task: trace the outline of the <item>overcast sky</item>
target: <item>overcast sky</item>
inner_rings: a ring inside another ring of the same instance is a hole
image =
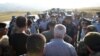
[[[31,6],[45,8],[55,8],[53,7],[58,8],[76,8],[89,7],[100,6],[100,0],[0,0],[0,3],[12,3],[19,4],[27,6]]]

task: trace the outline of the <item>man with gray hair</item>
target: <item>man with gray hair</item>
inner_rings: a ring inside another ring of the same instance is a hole
[[[61,24],[57,24],[54,29],[54,39],[53,39],[48,43],[45,45],[44,50],[44,56],[77,56],[75,48],[70,44],[66,42],[63,40],[65,36],[66,32],[66,27],[65,26]]]

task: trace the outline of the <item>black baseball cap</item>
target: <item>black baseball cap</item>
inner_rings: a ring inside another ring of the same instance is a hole
[[[72,20],[72,16],[71,15],[67,15],[66,17],[65,15],[65,19],[69,19]]]
[[[0,29],[3,28],[5,28],[6,27],[6,23],[0,23]]]
[[[86,24],[90,25],[92,21],[91,19],[87,18],[83,18],[82,21],[87,22]]]

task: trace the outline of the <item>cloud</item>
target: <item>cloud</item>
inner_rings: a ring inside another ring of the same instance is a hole
[[[77,8],[86,7],[90,7],[94,6],[92,7],[96,6],[100,6],[100,1],[98,0],[18,0],[20,1],[16,0],[4,0],[0,1],[0,3],[14,3],[28,6],[32,6],[46,8],[53,8],[54,7],[59,8],[57,7],[62,8]]]

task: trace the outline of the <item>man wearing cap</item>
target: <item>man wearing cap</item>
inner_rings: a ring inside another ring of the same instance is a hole
[[[0,23],[0,56],[9,56],[10,55],[11,56],[9,52],[10,51],[8,38],[6,34],[7,33],[6,24],[4,23]]]
[[[47,30],[47,25],[49,22],[49,20],[47,19],[45,14],[43,14],[41,20],[41,22],[40,20],[38,24],[40,33]]]
[[[56,21],[58,24],[58,19],[57,21],[58,15],[56,13],[52,13],[50,16],[50,21]]]
[[[0,43],[1,45],[1,41],[3,38],[8,39],[7,35],[5,34],[7,33],[6,24],[4,23],[0,23]],[[8,44],[8,43],[9,42],[5,43]],[[8,41],[8,40],[7,39],[7,41]]]
[[[100,12],[97,12],[98,18],[97,16],[97,21],[93,24],[97,29],[98,32],[100,32]]]
[[[66,33],[67,34],[71,37],[73,41],[72,40],[72,44],[74,44],[76,37],[77,30],[75,26],[72,21],[72,16],[66,16],[62,24],[65,25],[67,30]]]
[[[80,34],[79,40],[82,40],[86,33],[86,29],[88,25],[91,25],[91,20],[90,20],[87,18],[82,18],[80,22],[80,27],[79,32],[80,30],[79,36]]]

